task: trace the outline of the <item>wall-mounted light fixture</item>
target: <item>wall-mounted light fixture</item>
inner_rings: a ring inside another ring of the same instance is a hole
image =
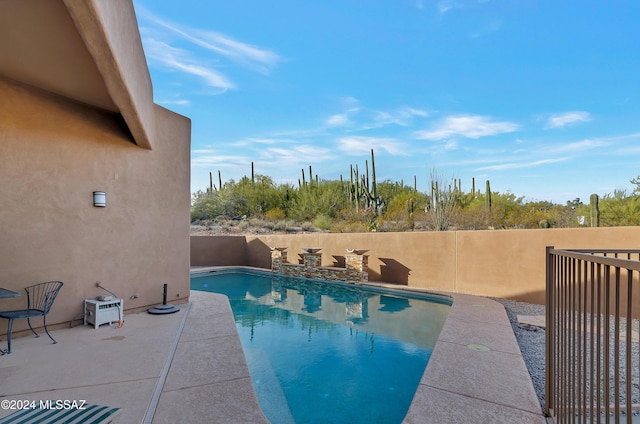
[[[93,194],[93,205],[96,207],[106,207],[106,192],[100,191],[94,191]]]

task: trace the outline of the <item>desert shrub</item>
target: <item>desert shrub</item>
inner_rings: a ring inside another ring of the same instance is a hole
[[[384,232],[402,232],[409,231],[413,230],[413,222],[409,220],[401,220],[393,221],[386,220],[382,221],[379,221],[377,227],[377,231]]]
[[[249,226],[254,227],[267,227],[271,225],[271,221],[264,219],[260,217],[255,216],[247,219]]]
[[[199,191],[194,194],[192,201],[191,216],[192,220],[197,219],[212,219],[219,216],[226,216],[231,217],[249,215],[249,210],[247,206],[247,199],[231,191],[223,190],[221,191],[205,192]]]
[[[640,196],[633,194],[629,196],[625,190],[616,190],[611,194],[607,194],[601,198],[599,202],[600,214],[600,226],[635,226],[640,225]]]
[[[317,215],[322,214],[332,218],[336,218],[336,213],[347,205],[348,200],[342,185],[339,181],[322,181],[317,184],[308,184],[300,189],[295,197],[292,198],[290,202],[289,216],[298,221],[313,220]]]
[[[361,222],[351,222],[339,221],[334,223],[330,230],[331,232],[342,233],[351,233],[370,232],[369,227],[365,223]]]
[[[243,231],[248,229],[249,228],[249,224],[246,220],[242,220],[237,222],[236,226],[235,226],[237,231]]]
[[[305,221],[300,224],[303,231],[308,231],[308,232],[317,230],[313,223],[308,221]]]
[[[266,212],[265,215],[266,218],[272,220],[283,220],[286,218],[286,214],[284,210],[278,207],[271,209]]]
[[[275,231],[286,231],[288,230],[296,224],[291,220],[288,220],[282,219],[271,223],[272,224],[271,229]]]
[[[313,226],[316,228],[323,230],[328,230],[331,228],[332,224],[332,220],[329,216],[322,214],[318,214],[313,221]]]

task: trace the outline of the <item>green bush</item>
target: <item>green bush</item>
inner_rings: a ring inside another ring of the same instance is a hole
[[[278,207],[276,207],[265,212],[265,218],[266,218],[270,220],[283,220],[286,218],[286,214],[284,210]]]
[[[328,216],[323,214],[320,214],[316,216],[316,217],[313,221],[313,223],[314,227],[323,230],[328,230],[331,228],[332,224],[332,218]]]

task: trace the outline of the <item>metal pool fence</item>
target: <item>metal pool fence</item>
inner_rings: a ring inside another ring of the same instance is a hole
[[[595,249],[564,250],[547,247],[546,255],[546,367],[545,396],[546,414],[556,423],[584,423],[639,422],[640,398],[640,352],[638,348],[638,334],[640,330],[637,319],[640,315],[640,250]]]

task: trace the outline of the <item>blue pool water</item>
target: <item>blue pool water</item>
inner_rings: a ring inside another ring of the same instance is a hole
[[[222,293],[229,297],[236,324],[261,408],[272,424],[289,423],[400,423],[407,412],[451,305],[450,299],[436,296],[406,296],[393,291],[384,291],[343,284],[274,276],[269,273],[254,273],[217,271],[213,273],[192,275],[191,289]]]

